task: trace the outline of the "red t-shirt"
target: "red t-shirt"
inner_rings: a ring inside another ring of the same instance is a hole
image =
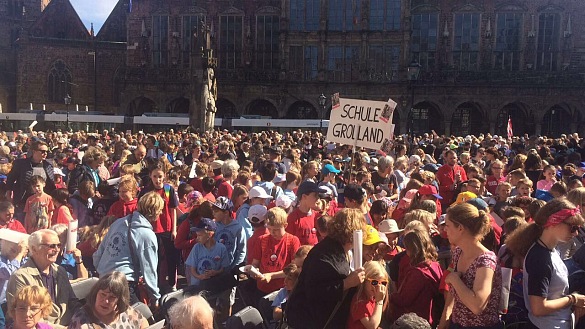
[[[202,180],[203,179],[198,178],[194,178],[190,183],[190,184],[194,189],[195,190],[200,192],[203,193]]]
[[[295,208],[288,216],[287,220],[288,224],[286,231],[291,234],[299,238],[301,245],[314,245],[318,243],[317,231],[315,227],[315,217],[316,213],[314,211],[309,214],[304,213],[299,210],[299,208]]]
[[[274,239],[269,233],[260,237],[254,247],[252,259],[260,260],[259,269],[261,273],[268,273],[280,271],[284,269],[284,267],[293,261],[296,251],[301,245],[299,240],[296,236],[286,233],[281,240]],[[265,293],[270,293],[284,287],[284,279],[272,279],[269,283],[259,280],[257,282],[258,289]]]
[[[224,180],[220,185],[219,183],[218,192],[218,196],[223,196],[228,198],[231,199],[232,194],[233,190],[233,186],[228,182]]]
[[[254,229],[253,234],[247,241],[247,264],[252,264],[254,247],[258,241],[260,237],[266,234],[268,234],[268,231],[266,227],[258,227]]]
[[[0,225],[0,229],[2,228],[6,228],[15,231],[25,233],[27,233],[23,225],[17,220],[12,219],[4,225]]]
[[[486,189],[493,195],[497,194],[496,193],[496,189],[500,182],[502,182],[506,181],[506,177],[504,176],[503,176],[499,179],[492,175],[491,175],[486,178]]]
[[[132,213],[137,209],[137,205],[138,199],[134,199],[128,202],[124,202],[123,200],[119,200],[113,203],[109,210],[107,214],[107,216],[113,216],[117,218],[121,218],[126,216]]]
[[[361,319],[372,316],[376,306],[375,300],[372,299],[368,300],[364,300],[363,298],[358,301],[358,294],[355,294],[352,300],[350,308],[350,315],[348,318],[346,329],[363,329],[365,328],[361,322]]]

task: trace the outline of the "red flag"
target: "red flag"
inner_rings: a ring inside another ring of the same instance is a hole
[[[511,117],[509,117],[507,127],[507,132],[508,138],[512,138],[513,134],[513,131]]]

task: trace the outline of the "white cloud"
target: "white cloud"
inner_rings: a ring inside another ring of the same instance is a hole
[[[83,22],[89,30],[91,23],[93,23],[96,35],[100,29],[107,18],[115,6],[118,0],[98,0],[94,1],[90,0],[71,0],[71,2]]]

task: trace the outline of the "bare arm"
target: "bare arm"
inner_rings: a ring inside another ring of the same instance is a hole
[[[445,304],[438,328],[439,329],[448,329],[451,315],[454,304],[454,299],[452,294],[447,291],[445,293],[444,291],[445,300]]]
[[[473,313],[477,315],[483,312],[488,303],[488,300],[491,293],[493,277],[495,272],[491,269],[486,267],[482,267],[477,269],[473,285],[473,289],[469,289],[463,282],[460,277],[461,273],[458,272],[450,273],[445,282],[450,283],[460,297],[463,304],[470,309]]]

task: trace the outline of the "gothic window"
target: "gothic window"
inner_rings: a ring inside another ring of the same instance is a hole
[[[397,72],[399,71],[400,51],[400,45],[388,45],[374,44],[369,46],[368,51],[368,72],[370,81],[394,81],[397,77]]]
[[[318,69],[318,48],[314,45],[308,45],[304,46],[290,46],[290,55],[289,70],[292,80],[296,80],[313,81],[317,79]]]
[[[399,30],[401,21],[401,0],[370,0],[370,6],[369,29],[375,31],[382,31],[380,30],[388,31]]]
[[[346,31],[359,30],[361,2],[360,0],[329,0],[328,5],[328,29],[334,31]]]
[[[316,31],[319,29],[320,17],[320,0],[290,0],[290,22],[289,29],[293,31]]]
[[[155,66],[165,66],[168,64],[169,34],[169,27],[168,16],[153,16],[153,29],[152,33],[153,37],[153,54],[152,61]]]
[[[456,69],[463,71],[471,71],[479,69],[479,57],[480,23],[480,13],[461,13],[455,15],[455,25],[453,51],[453,64]]]
[[[560,33],[560,15],[556,13],[541,13],[539,16],[539,23],[537,49],[537,69],[551,71],[556,69],[557,63],[557,57],[559,45]]]
[[[496,35],[495,58],[495,69],[510,70],[518,70],[520,65],[521,43],[522,28],[523,22],[523,13],[498,13],[496,17]]]
[[[73,96],[71,88],[72,84],[72,78],[71,74],[69,70],[63,61],[59,60],[54,63],[49,73],[48,78],[48,97],[49,101],[57,103],[63,103],[66,95]]]
[[[185,16],[182,17],[182,50],[183,54],[182,59],[183,66],[188,67],[190,62],[190,55],[192,51],[198,53],[205,42],[204,38],[204,34],[202,32],[202,21],[204,24],[206,20],[206,16],[202,14],[197,15]],[[197,44],[193,45],[194,40]]]
[[[234,69],[241,66],[242,60],[243,38],[243,16],[229,15],[220,16],[219,56],[219,66],[224,69]]]
[[[278,68],[279,60],[279,17],[275,15],[269,15],[263,16],[257,16],[256,21],[256,67],[259,69],[269,70]]]
[[[434,70],[436,63],[437,40],[438,30],[438,13],[424,13],[422,14],[414,14],[412,17],[412,28],[411,49],[413,57],[426,70]]]
[[[328,51],[327,58],[327,63],[328,77],[329,81],[344,82],[355,81],[359,79],[359,46],[329,46],[327,50]]]

